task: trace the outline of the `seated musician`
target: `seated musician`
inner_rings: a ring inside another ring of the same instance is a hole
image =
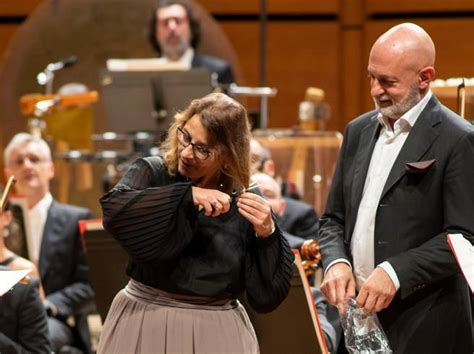
[[[257,173],[252,176],[252,182],[257,184],[260,191],[267,199],[271,206],[273,212],[277,217],[277,222],[282,229],[283,235],[288,241],[292,248],[300,249],[305,239],[296,235],[293,235],[285,230],[284,216],[285,200],[281,195],[280,185],[269,175],[262,173]],[[331,352],[336,352],[338,344],[342,335],[342,331],[337,308],[329,304],[321,292],[318,287],[311,287],[312,294],[328,349]]]
[[[274,211],[279,217],[280,225],[286,232],[304,239],[315,239],[317,235],[319,227],[319,217],[312,205],[306,203],[288,196],[283,193],[283,188],[288,187],[288,183],[286,182],[280,187],[276,186],[272,186],[270,193],[278,193],[281,197],[277,198],[278,202],[274,206]],[[256,139],[252,139],[251,143],[252,173],[261,172],[274,178],[275,176],[275,163],[272,159],[269,149],[262,146]]]
[[[38,291],[38,280],[33,279],[26,282],[17,284],[9,291],[0,297],[0,353],[47,353],[51,352],[48,334],[48,328],[46,315]],[[0,272],[9,270],[10,268],[4,266],[0,266]]]
[[[12,212],[8,209],[8,205],[0,210],[0,271],[30,269],[28,280],[16,285],[9,291],[0,297],[0,347],[0,353],[9,353],[32,352],[37,353],[50,351],[46,314],[42,305],[38,290],[39,286],[38,271],[33,263],[15,254],[5,246],[4,237],[7,233],[12,220]]]
[[[225,61],[208,55],[204,55],[196,52],[196,48],[200,40],[200,25],[188,1],[186,0],[159,0],[151,16],[149,37],[151,44],[158,52],[164,60],[164,63],[178,63],[182,64],[187,68],[194,68],[203,67],[208,69],[212,73],[216,73],[218,84],[229,84],[235,81],[231,68]]]
[[[54,175],[54,168],[50,148],[45,141],[26,133],[16,134],[4,150],[5,172],[6,176],[14,176],[16,180],[15,188],[16,193],[26,198],[28,208],[25,217],[31,231],[32,257],[31,261],[38,267],[41,281],[45,294],[44,306],[48,314],[48,322],[52,351],[61,352],[61,348],[76,347],[86,352],[90,352],[90,339],[85,312],[92,309],[94,294],[88,279],[88,269],[83,252],[78,225],[79,220],[92,218],[89,210],[59,203],[54,200],[50,192],[50,181]],[[74,326],[70,326],[67,319],[74,317]]]
[[[0,212],[0,233],[1,231],[0,240],[0,266],[8,267],[9,269],[18,270],[29,269],[30,271],[29,275],[35,278],[39,278],[39,274],[37,269],[35,265],[31,262],[25,258],[21,257],[9,249],[5,244],[4,237],[8,237],[9,233],[9,227],[12,221],[12,213],[7,206],[6,210]]]

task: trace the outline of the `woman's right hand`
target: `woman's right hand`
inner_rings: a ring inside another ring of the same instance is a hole
[[[206,216],[211,216],[215,217],[228,212],[230,208],[231,198],[228,194],[222,192],[214,189],[209,189],[192,186],[192,190],[193,198],[194,205],[198,207],[199,211],[203,209]]]

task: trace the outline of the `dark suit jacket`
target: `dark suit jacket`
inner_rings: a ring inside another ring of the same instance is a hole
[[[283,229],[293,235],[306,239],[316,239],[317,237],[319,221],[318,216],[312,206],[304,202],[290,198],[285,198],[286,204],[287,205],[284,213],[280,221],[280,224]]]
[[[92,215],[89,210],[73,206],[63,204],[53,201],[47,215],[40,252],[39,263],[40,276],[47,300],[54,304],[58,310],[59,319],[65,319],[69,316],[74,316],[76,323],[76,328],[83,347],[89,351],[90,337],[85,314],[93,307],[94,294],[88,279],[88,269],[84,254],[78,225],[78,221],[84,219],[90,219]]]
[[[14,353],[47,353],[51,351],[48,335],[48,330],[46,314],[38,293],[38,282],[30,281],[30,284],[18,284],[14,286],[12,290],[0,297],[0,352],[5,354]]]
[[[460,272],[446,240],[446,233],[461,233],[474,242],[474,128],[467,122],[440,104],[433,96],[414,125],[391,170],[383,190],[376,215],[374,247],[376,265],[386,260],[392,265],[400,281],[400,288],[391,305],[378,315],[395,353],[472,353],[471,326],[467,285]],[[347,126],[325,213],[320,220],[320,243],[324,268],[339,257],[351,261],[350,244],[370,160],[380,129],[375,112],[368,112],[353,121]],[[410,167],[406,163],[435,160],[429,167],[418,169]]]
[[[203,67],[207,68],[211,73],[216,73],[218,76],[217,81],[221,84],[230,84],[234,82],[234,77],[231,69],[229,65],[224,61],[215,57],[210,56],[197,53],[195,53],[191,64],[192,68]]]
[[[310,205],[304,202],[290,198],[285,198],[286,204],[286,208],[282,217],[277,217],[277,222],[281,229],[291,248],[299,250],[306,239],[316,239],[318,230],[318,217],[313,207]]]

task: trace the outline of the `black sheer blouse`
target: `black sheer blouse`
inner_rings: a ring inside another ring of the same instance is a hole
[[[193,203],[191,183],[181,176],[170,176],[162,159],[157,157],[136,160],[125,175],[115,187],[101,198],[104,227],[113,235],[129,254],[130,258],[127,274],[136,280],[145,284],[171,293],[202,296],[217,298],[233,298],[246,289],[248,301],[257,312],[269,312],[276,308],[285,298],[289,290],[292,271],[293,254],[277,226],[276,231],[267,238],[257,238],[253,227],[237,210],[236,202],[232,202],[230,211],[218,217],[208,217],[197,210]]]

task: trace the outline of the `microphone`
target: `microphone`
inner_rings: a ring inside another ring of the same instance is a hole
[[[72,55],[72,56],[60,60],[60,61],[53,63],[48,64],[46,68],[47,71],[53,72],[69,67],[73,65],[77,62],[77,58],[78,59],[76,55]]]

